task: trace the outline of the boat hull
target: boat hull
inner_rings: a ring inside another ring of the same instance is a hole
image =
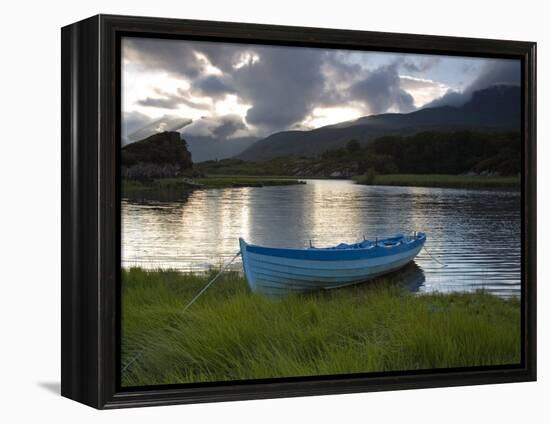
[[[418,237],[404,238],[402,242],[390,247],[376,244],[365,248],[340,249],[336,248],[318,249],[280,249],[251,245],[240,239],[240,245],[245,275],[249,285],[253,291],[272,296],[277,296],[323,289],[331,289],[364,282],[376,277],[392,272],[404,266],[415,258],[423,247],[425,240],[425,236],[420,232]]]

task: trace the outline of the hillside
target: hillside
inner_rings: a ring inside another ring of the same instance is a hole
[[[281,156],[298,156],[313,157],[327,150],[342,147],[350,140],[357,140],[362,146],[382,136],[405,136],[428,130],[435,131],[478,130],[490,131],[499,130],[514,130],[519,131],[521,123],[520,96],[520,87],[499,85],[474,92],[470,100],[462,106],[445,106],[422,109],[408,114],[389,113],[364,117],[356,120],[323,127],[308,131],[285,131],[276,133],[256,142],[236,157],[242,160],[266,160]]]
[[[372,172],[379,174],[438,174],[461,175],[466,174],[516,176],[520,171],[521,144],[519,132],[475,132],[471,131],[439,132],[428,131],[409,136],[385,136],[375,140],[363,147],[356,141],[351,141],[341,148],[327,150],[317,157],[300,157],[294,156],[278,157],[263,161],[245,161],[238,159],[231,159],[203,162],[196,165],[198,172],[210,175],[273,175],[307,177],[351,177]]]
[[[192,153],[193,159],[196,162],[234,157],[242,152],[256,142],[259,138],[251,137],[247,137],[235,138],[228,140],[223,139],[221,140],[211,136],[200,136],[189,134],[184,134],[188,150]]]

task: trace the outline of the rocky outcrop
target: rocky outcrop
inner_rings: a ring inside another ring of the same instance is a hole
[[[122,174],[123,178],[148,180],[146,179],[173,177],[181,176],[184,171],[190,170],[193,166],[192,158],[191,154],[188,150],[186,141],[181,138],[179,132],[162,132],[125,146],[122,149]]]

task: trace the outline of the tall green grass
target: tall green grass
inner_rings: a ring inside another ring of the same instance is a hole
[[[122,271],[122,365],[127,367],[122,373],[122,385],[133,386],[333,374],[509,364],[520,363],[520,308],[518,299],[501,299],[486,293],[413,295],[398,284],[399,275],[350,288],[287,297],[276,301],[251,293],[240,273],[228,272],[184,313],[183,308],[213,275],[191,275],[168,271],[150,271],[135,268]]]

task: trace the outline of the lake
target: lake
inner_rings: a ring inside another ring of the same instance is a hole
[[[519,192],[403,187],[363,186],[348,180],[307,180],[306,185],[198,190],[181,195],[175,200],[172,195],[160,200],[122,200],[122,258],[124,267],[137,266],[148,268],[173,268],[183,271],[204,271],[228,261],[238,250],[238,237],[243,237],[248,243],[281,247],[306,247],[310,244],[321,247],[406,232],[421,231],[427,233],[426,249],[447,267],[442,267],[423,250],[406,276],[406,283],[411,290],[422,292],[473,291],[481,288],[503,297],[520,295],[521,225]],[[235,269],[242,269],[242,263],[235,261]]]

